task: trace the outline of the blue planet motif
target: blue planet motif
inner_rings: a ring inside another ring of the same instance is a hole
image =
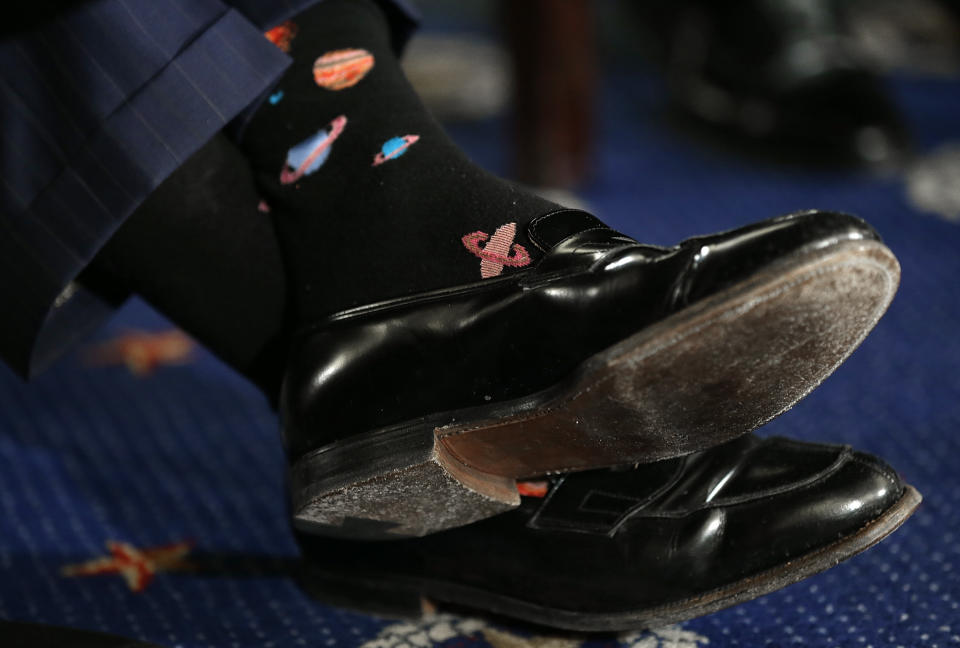
[[[288,184],[298,181],[302,176],[312,174],[323,165],[329,156],[332,144],[343,131],[348,119],[342,115],[333,120],[329,125],[288,150],[284,166],[280,175],[280,184]]]
[[[403,155],[412,144],[416,143],[419,139],[419,135],[406,135],[401,137],[394,137],[388,140],[382,145],[381,152],[376,155],[372,166],[377,166],[389,160],[397,158]]]
[[[279,103],[283,99],[284,95],[283,90],[280,90],[275,93],[269,96],[269,101],[271,105],[275,105]]]

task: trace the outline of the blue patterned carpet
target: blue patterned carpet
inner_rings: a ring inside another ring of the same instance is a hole
[[[296,551],[285,516],[282,455],[272,411],[253,389],[200,349],[187,364],[162,367],[140,378],[123,366],[92,367],[79,352],[29,386],[0,368],[0,617],[103,630],[148,639],[169,647],[292,646],[579,646],[584,637],[560,637],[547,644],[523,630],[445,615],[424,624],[395,623],[316,604],[300,593],[286,571]],[[699,646],[960,646],[960,468],[960,225],[920,211],[909,203],[903,177],[774,168],[704,147],[662,126],[653,82],[620,79],[603,106],[597,180],[584,195],[597,212],[613,225],[645,241],[664,243],[806,207],[826,207],[860,213],[876,226],[902,261],[903,285],[888,315],[854,356],[810,398],[763,431],[808,439],[849,443],[888,459],[926,498],[918,514],[885,543],[827,573],[751,603],[676,627],[622,637],[586,639],[594,645],[691,648]],[[960,84],[935,80],[892,82],[923,152],[960,137]],[[105,555],[110,540],[141,550],[184,543],[209,569],[161,571],[138,593],[118,574],[67,576],[62,569]],[[97,337],[109,341],[131,328],[162,331],[170,325],[139,302],[131,302]],[[498,168],[497,123],[454,133],[482,163]]]

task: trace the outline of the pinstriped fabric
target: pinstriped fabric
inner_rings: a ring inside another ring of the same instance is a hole
[[[261,97],[288,64],[288,58],[262,38],[263,27],[305,8],[318,0],[90,0],[57,14],[39,28],[0,42],[0,301],[8,315],[0,323],[0,356],[23,376],[39,372],[115,307],[73,281],[125,218],[176,168],[213,135]],[[414,27],[413,15],[404,5],[383,1],[394,26],[399,46]]]
[[[108,305],[71,282],[116,228],[156,186],[217,131],[265,91],[286,66],[288,59],[265,41],[259,28],[220,0],[96,0],[56,16],[38,30],[0,43],[0,268],[0,298],[10,314],[0,329],[0,352],[20,373],[29,373],[50,360],[91,322],[110,311]]]

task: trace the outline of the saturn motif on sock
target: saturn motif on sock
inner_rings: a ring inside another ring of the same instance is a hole
[[[321,87],[336,91],[351,87],[364,78],[369,71],[373,68],[375,60],[371,53],[362,49],[342,49],[328,52],[316,59],[313,68],[314,81]]]
[[[529,253],[522,245],[513,243],[516,233],[516,223],[508,223],[497,228],[492,237],[488,233],[479,231],[468,234],[462,237],[462,242],[466,249],[481,259],[481,278],[488,278],[500,275],[503,270],[504,266],[521,267],[528,265],[531,261]],[[479,247],[481,242],[486,242],[483,248]]]
[[[372,166],[378,166],[389,160],[397,158],[405,154],[409,147],[415,143],[420,139],[420,135],[406,135],[401,137],[394,137],[388,140],[383,144],[380,152],[375,157]]]
[[[329,156],[332,144],[342,134],[348,119],[342,115],[329,122],[330,124],[289,150],[280,177],[281,184],[290,184],[298,180],[305,175],[311,174],[321,167]]]

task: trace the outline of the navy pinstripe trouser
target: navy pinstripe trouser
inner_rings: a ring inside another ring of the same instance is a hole
[[[262,31],[317,0],[91,0],[70,4],[29,29],[0,40],[0,299],[0,356],[22,376],[33,375],[51,363],[75,340],[107,316],[114,306],[73,281],[115,230],[164,179],[215,134],[234,121],[273,85],[290,60],[264,37]],[[384,2],[398,49],[415,26],[413,12],[400,2]]]

